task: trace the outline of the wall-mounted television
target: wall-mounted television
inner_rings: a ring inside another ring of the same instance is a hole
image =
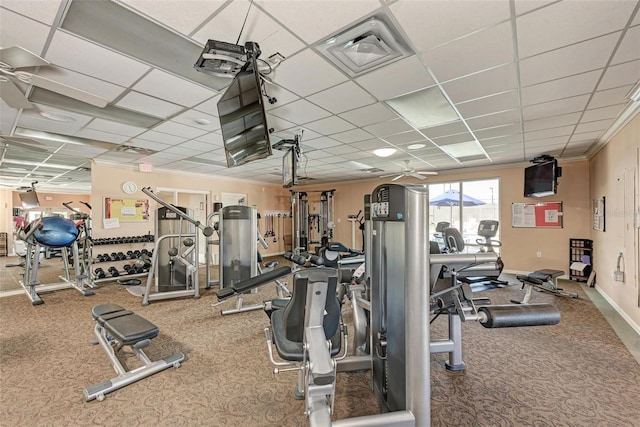
[[[36,191],[29,191],[24,193],[20,193],[19,195],[22,205],[23,209],[29,209],[36,208],[40,206],[38,197]]]
[[[524,177],[524,197],[543,197],[553,195],[557,193],[557,179],[561,174],[561,168],[558,167],[556,158],[552,160],[541,162],[525,168]]]
[[[272,153],[262,95],[261,82],[256,60],[257,55],[251,55],[250,59],[235,76],[217,104],[227,162],[227,167],[239,166],[243,164],[270,156]]]
[[[296,150],[293,148],[289,148],[285,153],[283,157],[282,169],[283,187],[288,188],[294,186],[298,184],[297,179],[297,162],[298,162]]]

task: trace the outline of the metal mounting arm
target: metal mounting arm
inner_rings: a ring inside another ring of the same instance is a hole
[[[195,220],[178,209],[172,205],[159,198],[158,196],[154,194],[150,187],[144,187],[141,191],[163,206],[180,216],[182,218],[190,222],[200,229],[204,235],[208,237],[212,235],[214,231],[213,227],[207,226],[199,221]]]

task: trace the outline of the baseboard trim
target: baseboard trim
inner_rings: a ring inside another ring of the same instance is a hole
[[[636,324],[613,300],[598,286],[596,284],[595,289],[619,315],[623,318],[632,329],[640,336],[640,325]]]

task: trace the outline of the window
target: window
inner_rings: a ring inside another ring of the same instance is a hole
[[[469,252],[475,252],[482,247],[476,243],[477,239],[484,241],[485,238],[478,235],[478,227],[481,220],[492,220],[499,221],[499,179],[490,179],[486,180],[469,181],[429,184],[429,222],[429,234],[436,240],[444,244],[436,230],[438,222],[446,222],[461,232]],[[493,240],[499,240],[500,227],[497,233]]]

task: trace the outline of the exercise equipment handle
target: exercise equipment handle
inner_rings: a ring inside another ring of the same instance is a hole
[[[158,196],[154,194],[150,187],[144,187],[141,191],[150,197],[155,201],[178,215],[182,218],[190,222],[202,231],[204,235],[208,237],[212,235],[214,231],[212,227],[207,226],[199,221],[195,220],[178,209],[172,205],[159,198]]]
[[[73,202],[73,201],[69,202],[62,202],[63,206],[75,213],[78,214],[82,215],[83,213],[77,209],[70,206]]]

